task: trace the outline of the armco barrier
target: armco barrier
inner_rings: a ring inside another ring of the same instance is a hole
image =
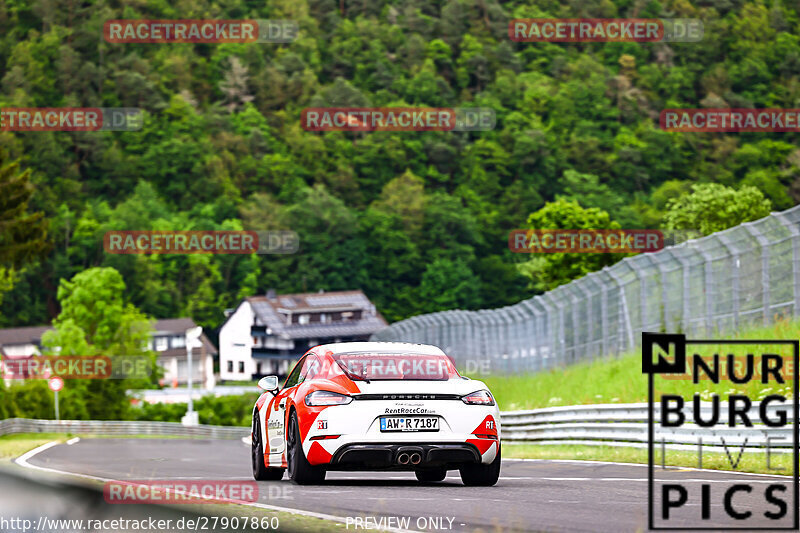
[[[522,411],[501,412],[502,441],[509,443],[555,444],[581,444],[632,447],[645,447],[647,443],[648,405],[643,403],[566,406]],[[0,435],[19,433],[62,433],[121,436],[130,435],[152,435],[223,439],[238,439],[249,436],[250,429],[246,427],[214,426],[210,425],[184,426],[180,423],[140,421],[59,421],[14,418],[0,421]],[[690,423],[676,428],[657,428],[655,435],[656,442],[672,449],[696,449],[700,443],[709,451],[725,451],[725,445],[739,449],[747,438],[747,447],[769,447],[777,451],[785,451],[792,447],[792,425],[776,428],[761,424],[756,407],[749,412],[753,427],[734,427],[704,428]],[[794,420],[791,406],[771,404],[767,410],[769,417],[776,418],[780,410],[786,409],[788,421]],[[720,406],[720,420],[727,420],[728,413],[727,403]],[[711,404],[703,404],[701,411],[705,420],[711,414]],[[655,406],[654,413],[658,420],[659,407]]]
[[[136,435],[174,436],[185,437],[219,439],[240,439],[250,435],[250,427],[215,426],[211,425],[185,426],[179,423],[169,422],[139,421],[108,421],[46,420],[14,418],[0,421],[0,435],[23,433],[62,433],[117,436]]]
[[[644,403],[631,404],[611,404],[557,407],[533,410],[501,412],[502,441],[510,443],[599,445],[631,447],[646,447],[648,442],[648,405]],[[748,413],[754,426],[704,428],[691,423],[673,428],[661,428],[656,425],[655,438],[656,445],[674,449],[696,450],[698,445],[709,451],[725,451],[725,446],[736,451],[746,442],[747,447],[769,447],[774,451],[791,451],[793,439],[793,429],[791,424],[777,428],[763,425],[754,406]],[[785,410],[788,421],[794,420],[791,406],[770,404],[767,413],[773,419],[777,417],[780,410]],[[711,414],[711,403],[702,405],[701,412],[705,421]],[[727,403],[720,406],[720,420],[727,421],[728,415]],[[654,408],[655,420],[660,416],[660,409],[657,404]]]

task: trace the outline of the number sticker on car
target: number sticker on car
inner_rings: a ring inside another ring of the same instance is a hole
[[[380,429],[383,432],[398,431],[439,431],[438,417],[417,417],[411,416],[409,417],[380,417]]]

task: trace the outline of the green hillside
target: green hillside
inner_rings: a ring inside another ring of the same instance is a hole
[[[11,0],[0,4],[0,107],[138,107],[147,111],[144,129],[134,132],[72,133],[0,133],[0,169],[17,159],[35,187],[27,210],[42,213],[48,225],[46,252],[17,265],[15,281],[0,275],[0,291],[14,285],[2,300],[0,327],[43,324],[58,315],[58,282],[95,265],[113,267],[122,274],[130,301],[150,317],[190,316],[207,328],[215,328],[239,297],[275,288],[280,292],[362,288],[389,320],[445,309],[498,307],[532,296],[537,283],[521,274],[516,264],[528,259],[508,252],[507,232],[526,225],[528,216],[559,196],[607,211],[621,227],[659,227],[669,199],[685,194],[692,183],[713,182],[736,188],[751,184],[762,190],[774,210],[789,207],[799,200],[797,133],[688,134],[663,132],[658,125],[659,110],[671,107],[799,107],[800,42],[797,5],[778,1],[671,1],[591,0],[586,2],[465,0],[323,0],[137,1]],[[300,234],[301,252],[290,256],[126,256],[104,254],[101,239],[107,230],[292,229]],[[489,132],[310,133],[300,128],[300,112],[308,106],[396,106],[489,107],[496,111],[497,127]],[[516,43],[507,38],[508,20],[514,17],[662,17],[703,19],[706,35],[701,43]],[[288,44],[111,44],[100,33],[107,19],[291,19],[300,25],[299,39]]]

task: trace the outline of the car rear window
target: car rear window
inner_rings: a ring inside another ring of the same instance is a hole
[[[371,380],[432,380],[443,381],[460,376],[449,358],[443,355],[435,354],[407,354],[341,353],[332,355],[335,361],[350,372],[350,377],[355,379],[364,378]]]

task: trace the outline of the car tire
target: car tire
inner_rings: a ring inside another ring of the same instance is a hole
[[[274,481],[281,480],[285,469],[268,467],[265,464],[265,457],[259,418],[258,411],[255,412],[252,426],[251,447],[251,456],[253,476],[255,480],[263,481],[270,480]]]
[[[481,464],[473,464],[464,466],[459,469],[462,481],[467,486],[492,486],[496,484],[499,478],[501,459],[500,449],[498,443],[498,451],[496,457],[493,462],[487,465]]]
[[[319,483],[325,480],[326,471],[322,468],[311,465],[308,461],[303,451],[302,444],[296,412],[291,412],[290,419],[287,429],[286,450],[289,478],[295,483],[301,485]]]
[[[447,474],[447,468],[429,468],[431,469],[417,470],[414,472],[418,480],[422,482],[436,482],[444,480]]]

